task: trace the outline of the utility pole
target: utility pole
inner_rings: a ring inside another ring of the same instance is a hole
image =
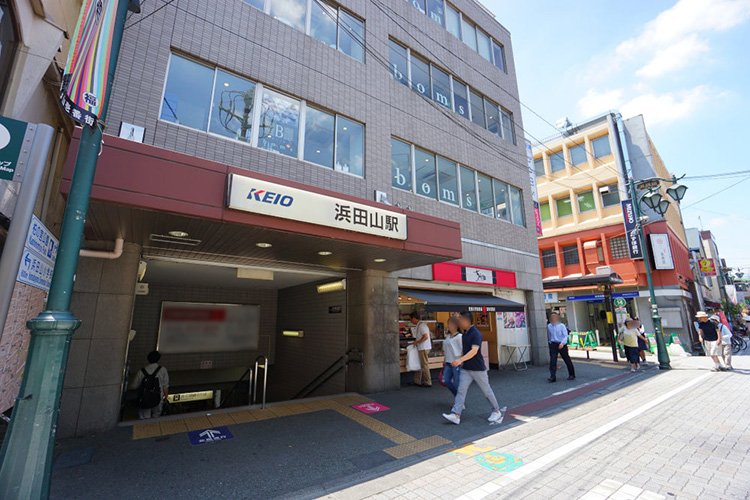
[[[69,310],[91,192],[102,139],[101,126],[84,126],[62,227],[58,254],[48,297],[47,309],[27,323],[31,336],[22,385],[15,404],[11,422],[0,455],[0,497],[4,500],[48,499],[53,451],[62,389],[72,334],[82,324]],[[104,122],[124,30],[126,17],[130,3],[137,9],[138,2],[134,0],[112,0],[117,2],[105,92],[100,120]]]

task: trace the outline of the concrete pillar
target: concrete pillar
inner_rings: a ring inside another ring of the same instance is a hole
[[[538,291],[525,291],[525,297],[527,308],[527,321],[529,330],[531,347],[531,359],[533,364],[538,365],[544,365],[549,363],[549,353],[548,349],[546,313],[543,294]]]
[[[62,397],[58,427],[58,437],[83,436],[105,431],[116,426],[119,419],[120,395],[128,333],[130,329],[138,265],[140,258],[140,246],[133,244],[125,244],[122,256],[114,260],[82,258],[79,263],[71,306],[72,311],[83,324],[72,337]]]
[[[353,364],[348,367],[347,391],[368,393],[399,389],[400,385],[398,331],[398,281],[396,277],[386,272],[368,270],[359,272],[352,272],[347,275],[348,311],[348,349],[359,348],[364,354],[364,367]]]

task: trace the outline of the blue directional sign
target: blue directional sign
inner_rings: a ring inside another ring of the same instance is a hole
[[[58,241],[53,235],[36,216],[33,216],[28,232],[25,246],[39,256],[53,263],[55,262],[59,245]]]
[[[33,216],[28,232],[23,255],[17,277],[17,281],[48,291],[50,286],[55,263],[59,246],[59,242],[37,217]]]
[[[189,432],[188,436],[192,445],[199,445],[213,443],[229,439],[233,439],[233,436],[228,427],[218,427],[214,428]]]

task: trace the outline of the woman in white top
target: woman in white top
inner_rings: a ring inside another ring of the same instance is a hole
[[[445,364],[442,373],[442,382],[452,393],[455,397],[457,393],[461,367],[452,367],[451,363],[463,355],[462,339],[462,335],[459,331],[459,324],[457,318],[453,316],[447,321],[447,332],[446,337],[443,343],[443,348],[445,359]]]
[[[733,333],[726,325],[722,323],[720,317],[717,315],[712,315],[709,319],[715,323],[721,337],[721,343],[720,347],[721,351],[721,355],[724,362],[724,370],[733,370],[732,363],[732,348],[731,341]]]

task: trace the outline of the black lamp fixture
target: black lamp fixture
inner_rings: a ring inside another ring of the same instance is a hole
[[[678,203],[683,199],[685,195],[687,190],[687,186],[681,184],[675,183],[670,187],[666,190],[670,197],[674,199]]]
[[[665,199],[662,199],[659,203],[657,207],[654,209],[662,216],[664,216],[668,210],[670,205],[669,201]]]
[[[647,194],[643,196],[643,200],[649,208],[657,210],[663,197],[657,190],[651,190]]]

